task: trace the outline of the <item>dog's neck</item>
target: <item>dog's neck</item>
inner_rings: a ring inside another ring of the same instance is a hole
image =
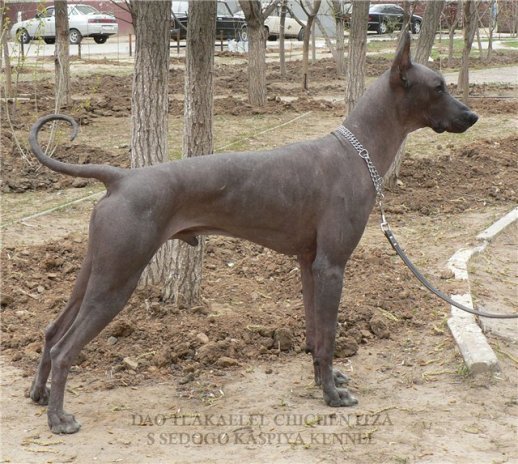
[[[386,174],[407,134],[413,130],[404,126],[399,117],[394,93],[389,84],[389,76],[388,71],[368,88],[343,123],[358,139],[369,152],[372,160],[381,176]]]

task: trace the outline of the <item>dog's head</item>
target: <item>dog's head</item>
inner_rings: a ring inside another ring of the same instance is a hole
[[[438,73],[424,66],[412,63],[410,57],[410,36],[409,32],[403,32],[403,37],[390,71],[390,85],[395,95],[395,102],[399,116],[404,124],[412,130],[424,127],[431,127],[435,132],[440,133],[444,131],[458,133],[464,132],[478,120],[478,116],[462,103],[450,95],[447,88],[443,77]]]

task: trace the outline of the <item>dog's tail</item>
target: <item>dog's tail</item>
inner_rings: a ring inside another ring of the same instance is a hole
[[[29,141],[32,151],[38,160],[44,165],[54,171],[71,176],[87,178],[94,178],[99,180],[107,186],[113,181],[121,177],[125,173],[123,169],[105,165],[94,164],[88,165],[76,165],[62,162],[58,160],[51,158],[45,154],[38,142],[38,134],[42,127],[47,123],[54,120],[62,120],[68,122],[72,128],[71,140],[74,140],[79,130],[79,125],[72,117],[62,114],[51,114],[38,119],[31,129],[29,137]]]

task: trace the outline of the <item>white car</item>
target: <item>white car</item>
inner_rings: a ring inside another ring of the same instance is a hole
[[[294,19],[287,13],[285,20],[285,25],[284,30],[285,38],[295,38],[299,40],[303,40],[305,27],[298,22]],[[277,39],[280,35],[280,16],[273,15],[266,18],[264,23],[267,30],[269,40],[270,39]]]
[[[102,13],[91,6],[82,4],[68,5],[69,33],[69,39],[71,44],[76,44],[80,43],[83,37],[93,37],[94,41],[99,44],[105,43],[109,36],[116,34],[118,31],[118,25],[117,21],[113,15]],[[28,43],[33,39],[37,39],[41,38],[48,44],[54,44],[56,31],[55,24],[55,7],[48,7],[40,12],[33,18],[15,23],[11,29],[11,37],[23,43]]]

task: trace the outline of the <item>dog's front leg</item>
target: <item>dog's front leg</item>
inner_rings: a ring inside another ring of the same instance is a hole
[[[309,253],[298,257],[300,266],[305,314],[306,343],[305,350],[306,353],[311,353],[314,366],[314,375],[316,385],[321,385],[321,380],[320,371],[315,359],[315,336],[314,283],[313,271],[312,267],[315,255],[314,253]]]
[[[333,254],[318,253],[312,267],[314,282],[314,296],[315,312],[314,316],[315,328],[315,348],[314,359],[315,371],[319,373],[325,402],[330,406],[339,407],[356,405],[358,401],[345,389],[337,388],[336,374],[332,368],[334,352],[338,310],[342,288],[345,263],[345,259],[337,261],[336,257],[330,258]]]

